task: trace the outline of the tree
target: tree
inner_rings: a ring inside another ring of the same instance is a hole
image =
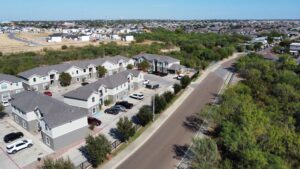
[[[60,85],[64,87],[67,86],[69,86],[71,84],[71,80],[72,78],[70,74],[68,73],[62,72],[59,77]]]
[[[189,76],[186,75],[183,77],[182,78],[180,81],[182,88],[185,89],[191,82],[191,78],[190,80]]]
[[[130,70],[133,69],[133,65],[132,64],[128,64],[126,68]]]
[[[171,91],[167,91],[162,94],[164,95],[162,95],[167,103],[170,103],[174,96],[174,95]]]
[[[122,135],[121,141],[123,142],[128,141],[130,137],[132,137],[135,133],[135,129],[132,121],[129,120],[128,117],[123,117],[122,119],[121,117],[117,123],[117,128],[118,132]]]
[[[176,83],[173,85],[174,90],[174,94],[175,94],[179,93],[182,88],[180,84]]]
[[[70,160],[70,159],[65,160],[62,158],[57,159],[55,160],[48,158],[47,158],[43,161],[43,165],[38,168],[41,169],[75,169],[75,167],[74,166]]]
[[[209,138],[197,138],[193,140],[193,145],[191,150],[192,152],[192,159],[191,168],[194,169],[217,169],[218,167],[218,152],[217,145],[214,141]]]
[[[164,97],[160,96],[157,94],[153,97],[155,97],[154,101],[152,99],[152,104],[153,106],[153,102],[156,102],[154,103],[155,107],[155,113],[159,113],[161,112],[166,108],[167,104],[167,103]]]
[[[97,69],[98,77],[100,78],[104,77],[107,72],[107,69],[103,66],[98,66]]]
[[[4,107],[0,102],[0,113],[3,112],[5,108]]]
[[[63,50],[67,49],[68,47],[66,45],[62,45],[61,48]]]
[[[148,70],[150,67],[150,65],[148,61],[145,60],[143,61],[142,62],[138,64],[138,68],[144,71],[148,71]]]
[[[260,42],[256,42],[258,43],[254,43],[254,50],[257,51],[261,49],[263,44]]]
[[[3,56],[3,54],[0,50],[0,56]]]
[[[141,125],[144,126],[148,124],[153,118],[153,114],[151,106],[147,105],[145,105],[141,107],[137,115],[138,118]]]
[[[100,134],[96,137],[91,136],[91,135],[86,138],[86,148],[88,156],[88,159],[93,166],[94,167],[96,167],[104,161],[107,156],[111,151],[111,143],[107,140],[105,136]]]

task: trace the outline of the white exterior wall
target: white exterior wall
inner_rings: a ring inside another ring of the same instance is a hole
[[[17,90],[23,90],[23,87],[22,82],[13,83],[5,81],[4,81],[0,83],[0,93],[3,92]]]
[[[27,112],[22,112],[17,109],[13,106],[12,107],[12,112],[16,114],[22,118],[23,119],[27,121],[29,121],[36,120],[37,118],[36,114],[32,111],[33,112],[29,112],[25,113]]]
[[[93,93],[88,99],[87,103],[87,107],[90,108],[94,106],[99,105],[99,103],[100,97],[98,93]],[[93,103],[92,99],[93,97],[95,101]]]
[[[37,85],[43,83],[50,83],[50,78],[47,74],[47,76],[42,76],[34,75],[30,77],[27,82],[30,86]],[[35,77],[36,81],[34,83],[34,79]]]
[[[108,89],[108,94],[111,95],[116,95],[116,94],[121,92],[125,90],[128,90],[128,82],[125,83],[117,87],[112,89]]]
[[[76,99],[68,98],[65,97],[64,99],[64,103],[65,103],[72,106],[79,107],[83,108],[88,109],[98,104],[99,104],[100,97],[98,93],[94,92],[88,99],[87,101],[81,100]],[[95,102],[92,102],[92,98],[94,97],[95,98]]]
[[[134,36],[125,36],[125,41],[131,42],[129,41],[134,41]]]
[[[81,36],[78,38],[82,41],[89,41],[90,39],[90,37],[88,36]]]
[[[54,128],[50,129],[46,129],[44,121],[41,121],[41,127],[43,132],[47,134],[47,135],[53,139],[71,132],[84,127],[88,126],[87,120],[87,116],[83,117],[74,121],[70,121],[70,122]]]
[[[67,70],[66,73],[68,73],[72,76],[70,77],[76,77],[85,75],[86,73],[83,72],[83,69],[78,68],[74,66],[73,66]]]
[[[49,37],[51,38],[47,41],[50,42],[62,42],[62,37]]]

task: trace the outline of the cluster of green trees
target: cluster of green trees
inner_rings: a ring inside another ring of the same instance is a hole
[[[300,164],[300,76],[300,68],[295,59],[288,55],[282,55],[278,61],[274,62],[263,59],[260,55],[254,54],[250,54],[242,58],[235,64],[239,74],[244,80],[226,91],[222,97],[220,104],[207,107],[204,111],[200,113],[200,117],[206,119],[216,126],[215,131],[216,138],[214,140],[217,145],[220,158],[216,164],[214,159],[210,161],[214,163],[214,167],[227,169],[232,168],[240,169],[249,168],[261,169],[272,168],[284,169],[293,168],[299,168]]]
[[[232,55],[232,54],[240,44],[250,39],[246,37],[238,35],[220,35],[212,33],[203,34],[197,33],[186,33],[181,30],[172,31],[168,31],[164,29],[155,29],[150,33],[136,34],[135,37],[137,42],[141,42],[145,40],[151,40],[160,41],[164,42],[166,47],[172,47],[176,46],[181,48],[179,52],[171,52],[170,55],[180,59],[183,64],[189,67],[196,67],[205,68],[209,62],[222,59]]]

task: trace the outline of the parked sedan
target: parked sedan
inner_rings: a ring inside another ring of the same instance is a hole
[[[23,149],[31,147],[33,145],[32,140],[26,139],[22,140],[21,140],[14,143],[6,146],[7,152],[9,154],[14,154],[19,151]]]
[[[130,94],[130,97],[135,99],[142,100],[144,97],[145,96],[141,93],[132,93],[134,94]]]
[[[44,94],[48,96],[52,96],[52,93],[49,91],[45,91]]]
[[[24,136],[22,132],[15,132],[5,135],[3,139],[5,143],[8,143],[18,139]]]
[[[116,109],[122,112],[126,112],[127,111],[125,107],[121,105],[115,105],[111,108]]]
[[[151,89],[155,89],[159,88],[159,84],[148,84],[147,83],[146,88]]]
[[[105,110],[104,113],[116,115],[119,113],[119,110],[113,108],[109,108]]]
[[[90,84],[87,82],[82,82],[81,85],[84,86]]]
[[[97,126],[100,126],[102,122],[98,119],[93,117],[88,117],[88,124],[91,125],[93,124]]]
[[[131,109],[133,106],[133,104],[126,101],[122,101],[118,102],[114,105],[119,105],[123,106],[127,109]]]

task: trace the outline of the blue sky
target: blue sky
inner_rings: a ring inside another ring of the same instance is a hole
[[[84,19],[300,19],[300,0],[2,0],[0,7],[0,21],[21,20],[61,20]]]

